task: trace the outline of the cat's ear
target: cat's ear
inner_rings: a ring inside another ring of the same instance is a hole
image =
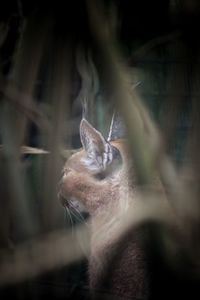
[[[108,141],[116,140],[117,139],[125,138],[125,126],[121,116],[116,112],[114,112],[111,122],[108,138]]]
[[[105,140],[101,133],[94,128],[87,120],[83,118],[80,124],[80,136],[82,144],[83,147],[86,152],[86,157],[84,160],[85,164],[92,170],[101,171],[106,169],[108,165],[112,164],[113,157],[113,153],[111,144]]]

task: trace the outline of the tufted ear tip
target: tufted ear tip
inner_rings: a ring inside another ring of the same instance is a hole
[[[82,117],[83,119],[87,119],[88,117],[88,99],[85,97],[81,99],[82,109]]]
[[[126,130],[124,122],[122,118],[119,114],[118,112],[114,112],[113,116],[112,117],[110,128],[108,136],[108,141],[116,140],[117,139],[124,138],[126,134]]]

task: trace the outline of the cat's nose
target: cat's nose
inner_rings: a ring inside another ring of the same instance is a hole
[[[61,179],[58,183],[57,188],[57,197],[60,202],[62,206],[67,206],[68,204],[68,202],[64,195],[63,190],[63,188],[64,174]]]

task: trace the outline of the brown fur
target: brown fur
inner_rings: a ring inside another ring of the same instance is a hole
[[[118,140],[110,143],[119,150],[123,160],[123,166],[109,177],[102,180],[95,179],[94,172],[84,165],[83,160],[87,154],[85,150],[82,150],[72,156],[66,163],[64,169],[64,174],[61,187],[61,193],[65,199],[63,204],[67,204],[67,199],[74,198],[78,199],[91,216],[91,253],[89,261],[89,276],[91,291],[95,292],[104,291],[108,297],[112,295],[121,299],[147,299],[148,295],[148,276],[146,270],[146,263],[144,253],[142,249],[140,231],[135,229],[130,233],[122,238],[119,237],[117,233],[121,225],[121,221],[116,218],[117,215],[126,211],[129,205],[129,196],[134,193],[133,181],[134,175],[128,161],[128,154],[123,140]]]

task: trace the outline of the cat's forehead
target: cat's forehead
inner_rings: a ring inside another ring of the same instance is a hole
[[[83,156],[85,152],[82,148],[81,150],[79,150],[71,155],[68,159],[67,158],[66,164],[73,164]]]
[[[76,169],[80,169],[80,167],[84,167],[84,166],[81,162],[84,157],[86,154],[85,150],[83,149],[81,150],[80,150],[70,156],[67,160],[65,164],[65,167],[68,168],[72,168],[76,170]]]

